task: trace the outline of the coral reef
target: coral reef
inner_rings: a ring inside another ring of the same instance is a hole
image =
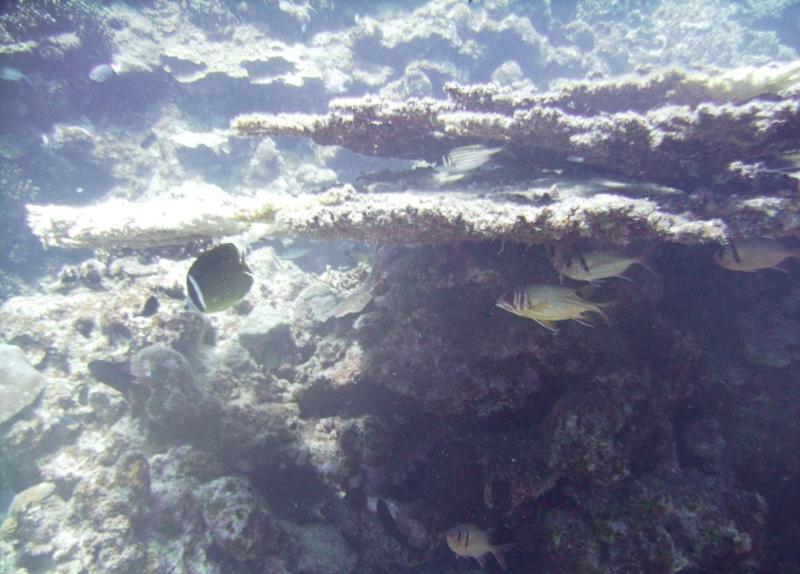
[[[517,544],[508,555],[510,572],[793,572],[799,562],[800,309],[795,259],[781,272],[735,273],[713,265],[713,245],[753,237],[796,239],[799,234],[797,152],[800,148],[800,67],[796,34],[752,27],[753,18],[791,20],[797,8],[781,2],[682,2],[434,0],[413,3],[312,0],[231,3],[218,0],[116,4],[72,1],[9,4],[0,10],[2,230],[0,234],[0,349],[14,357],[0,362],[0,570],[28,574],[102,572],[245,574],[412,574],[472,572],[449,553],[441,535],[456,523],[496,529],[495,542]],[[557,335],[495,306],[500,296],[521,286],[559,283],[544,243],[568,250],[609,249],[649,258],[657,274],[638,268],[584,292],[608,311],[608,324],[565,324]],[[243,300],[221,314],[191,314],[184,309],[186,274],[196,254],[224,235],[246,242],[255,285]],[[453,176],[430,164],[459,146],[479,143],[503,148],[482,168]],[[91,375],[95,360],[122,367],[124,383],[111,387]],[[89,74],[100,63],[114,71],[101,83]],[[5,396],[25,378],[31,392]]]
[[[30,365],[23,351],[17,346],[2,344],[0,348],[0,406],[0,424],[5,423],[23,409],[29,406],[34,402],[45,383],[44,377]]]
[[[449,100],[413,99],[398,101],[367,96],[360,99],[332,100],[328,115],[242,115],[233,120],[232,127],[239,135],[260,137],[284,134],[306,136],[323,145],[340,145],[362,154],[396,157],[436,159],[447,147],[466,141],[498,142],[506,145],[523,161],[536,163],[538,153],[552,153],[579,158],[588,165],[671,185],[710,181],[727,173],[729,163],[777,154],[795,148],[800,137],[800,60],[776,67],[744,68],[713,75],[673,70],[625,79],[563,82],[554,91],[514,91],[498,85],[446,85]],[[797,190],[797,181],[785,183],[784,193]]]

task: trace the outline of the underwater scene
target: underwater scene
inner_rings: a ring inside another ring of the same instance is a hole
[[[0,574],[773,574],[800,574],[800,0],[19,0],[0,3]]]

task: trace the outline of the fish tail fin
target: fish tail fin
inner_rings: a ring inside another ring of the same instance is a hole
[[[644,256],[638,260],[638,263],[649,272],[656,277],[661,277],[658,271],[655,267],[651,260],[648,256]]]
[[[597,288],[601,286],[601,283],[597,281],[592,281],[587,284],[577,289],[576,291],[579,296],[584,299],[589,299]]]
[[[509,543],[500,545],[492,546],[491,551],[496,560],[503,570],[508,570],[508,566],[505,557],[505,553],[509,551],[516,546],[516,543]]]
[[[657,247],[655,246],[650,246],[644,250],[644,251],[636,260],[641,266],[656,277],[660,277],[660,274],[655,266],[652,261],[653,255]]]
[[[593,310],[602,317],[606,323],[610,325],[610,321],[608,316],[604,310],[616,306],[619,302],[620,301],[617,299],[605,302],[600,302],[593,304],[597,307]]]
[[[507,155],[512,157],[514,159],[519,159],[519,157],[506,145],[501,148],[500,152]]]

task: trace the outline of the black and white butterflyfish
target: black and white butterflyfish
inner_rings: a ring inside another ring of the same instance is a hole
[[[191,266],[187,275],[187,297],[186,308],[191,311],[206,313],[214,313],[227,309],[245,297],[251,288],[254,281],[252,273],[245,260],[243,251],[233,243],[224,243],[200,254]]]

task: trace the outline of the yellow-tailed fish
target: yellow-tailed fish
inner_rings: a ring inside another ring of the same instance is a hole
[[[771,268],[783,271],[778,265],[786,259],[792,257],[800,258],[800,247],[788,247],[779,240],[751,239],[732,243],[720,249],[714,256],[714,261],[723,268],[734,271],[752,272],[763,269]]]
[[[187,296],[186,309],[207,313],[212,313],[224,310],[241,300],[249,291],[253,284],[253,276],[239,248],[232,243],[224,243],[203,253],[194,261],[187,275]]]
[[[486,567],[486,555],[491,553],[503,569],[507,571],[507,563],[503,554],[514,546],[514,543],[499,545],[494,545],[490,542],[489,533],[472,524],[466,523],[454,527],[448,530],[445,537],[449,548],[460,557],[471,557],[477,560],[482,567]]]
[[[596,282],[607,278],[616,277],[628,280],[623,274],[631,265],[640,265],[655,275],[658,274],[645,256],[632,257],[610,251],[591,251],[570,255],[555,249],[550,259],[555,269],[559,273],[561,278],[565,276],[571,279],[581,281]]]
[[[502,296],[495,304],[500,308],[519,316],[534,320],[544,327],[557,333],[555,323],[560,321],[573,320],[587,326],[593,327],[594,325],[584,320],[589,312],[599,314],[608,323],[608,319],[602,308],[613,303],[594,303],[579,296],[576,290],[556,285],[534,285],[517,289]]]

